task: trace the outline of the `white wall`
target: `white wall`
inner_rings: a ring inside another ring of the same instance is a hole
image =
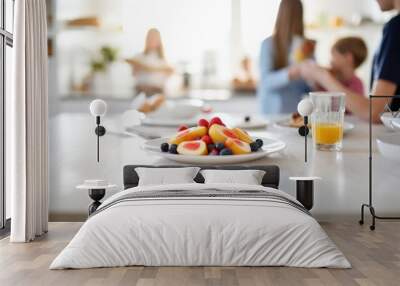
[[[243,42],[244,52],[254,57],[258,57],[261,41],[272,34],[277,12],[279,5],[279,0],[259,1],[261,0],[242,0],[242,20]]]
[[[330,15],[339,16],[343,18],[350,22],[353,17],[358,15],[370,17],[376,21],[383,21],[387,19],[389,13],[381,13],[378,5],[376,0],[303,0],[305,8],[305,16],[307,21],[312,21],[317,19],[318,17]]]

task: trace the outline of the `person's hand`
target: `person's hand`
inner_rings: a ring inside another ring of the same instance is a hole
[[[302,79],[307,82],[308,85],[313,88],[317,86],[317,85],[316,81],[314,77],[316,66],[315,62],[310,60],[307,60],[299,64],[300,75],[301,79]]]
[[[315,63],[306,63],[302,70],[302,76],[309,84],[313,86],[322,88],[326,90],[335,90],[335,88],[337,88],[338,81],[332,73],[331,69],[325,68],[320,66]]]
[[[324,86],[324,82],[331,78],[332,76],[329,70],[325,68],[320,66],[314,61],[309,60],[303,63],[301,67],[301,77],[311,85],[314,86]]]
[[[306,60],[298,64],[295,64],[289,67],[289,78],[292,80],[303,79],[307,81],[313,81],[313,77],[318,73],[318,69],[319,67],[314,60]]]
[[[301,78],[301,70],[300,65],[296,65],[298,64],[294,65],[293,65],[288,68],[288,75],[290,80],[297,80]]]
[[[318,76],[318,72],[320,71],[320,67],[317,65],[315,61],[311,60],[308,60],[301,63],[300,68],[300,74],[303,79],[307,81],[316,81],[316,77]]]

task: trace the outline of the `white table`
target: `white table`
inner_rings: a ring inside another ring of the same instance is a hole
[[[122,186],[122,167],[127,164],[177,164],[145,152],[141,147],[144,139],[137,137],[131,137],[112,132],[121,130],[121,116],[104,117],[104,125],[107,129],[107,134],[100,139],[100,164],[96,163],[96,141],[93,118],[87,114],[61,114],[51,118],[50,125],[50,210],[51,219],[58,220],[71,220],[85,217],[86,207],[89,201],[86,194],[74,191],[74,186],[78,184],[85,178],[102,178]],[[288,179],[292,176],[316,176],[322,179],[315,183],[316,194],[312,212],[317,218],[338,220],[344,216],[353,216],[358,219],[361,203],[367,201],[368,195],[368,124],[350,117],[349,121],[355,123],[356,128],[344,138],[344,147],[341,153],[317,151],[310,146],[309,153],[309,162],[304,165],[304,138],[300,137],[296,131],[279,129],[273,126],[255,134],[262,136],[279,138],[287,143],[287,149],[280,154],[276,154],[271,157],[249,163],[249,165],[277,164],[281,170],[281,181],[280,188],[295,196],[295,183]],[[380,214],[390,215],[400,212],[399,164],[385,160],[376,150],[374,156],[374,185],[375,205]],[[384,126],[376,126],[374,129],[375,135],[384,132]],[[110,190],[107,196],[115,192]]]

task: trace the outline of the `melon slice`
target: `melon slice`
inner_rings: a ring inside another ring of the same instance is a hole
[[[245,142],[238,139],[230,138],[228,138],[225,143],[225,146],[231,150],[234,155],[239,155],[251,153],[251,149],[249,144]]]
[[[253,142],[254,141],[250,135],[244,130],[239,128],[233,128],[232,131],[237,137],[239,139],[249,144]]]
[[[225,143],[225,141],[229,138],[237,138],[237,137],[233,131],[226,127],[221,125],[215,124],[213,124],[209,129],[209,135],[215,144],[216,143]]]
[[[185,155],[199,155],[197,156],[203,155],[207,155],[208,153],[207,146],[205,142],[201,140],[194,140],[192,141],[188,141],[182,142],[178,145],[177,150],[178,154]]]
[[[207,128],[203,126],[198,126],[200,127],[193,127],[179,132],[169,140],[170,145],[171,144],[180,144],[181,142],[194,140],[195,139],[199,137],[199,138],[207,134]]]

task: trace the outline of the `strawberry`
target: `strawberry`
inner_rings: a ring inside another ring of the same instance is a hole
[[[187,125],[180,125],[178,129],[178,132],[185,130],[189,128]]]
[[[210,121],[209,126],[210,126],[214,124],[222,125],[225,126],[225,125],[219,117],[213,117]]]
[[[213,142],[210,136],[209,135],[205,135],[200,139],[203,141],[208,145],[211,144],[213,144]]]
[[[198,126],[203,126],[207,128],[209,127],[209,122],[205,119],[203,118],[198,121]]]

